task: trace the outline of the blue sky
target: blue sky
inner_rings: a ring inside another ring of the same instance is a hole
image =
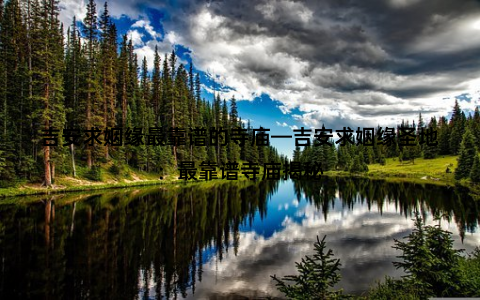
[[[359,3],[334,1],[250,0],[239,1],[223,0],[196,1],[192,0],[160,1],[148,0],[109,1],[109,9],[120,34],[127,34],[132,40],[140,60],[146,57],[150,68],[153,64],[153,51],[156,46],[163,54],[175,49],[182,64],[193,62],[196,71],[201,74],[203,96],[210,100],[216,90],[226,100],[234,96],[238,100],[239,112],[243,119],[250,119],[252,126],[269,128],[271,135],[293,134],[292,129],[303,126],[307,128],[321,128],[322,124],[331,129],[395,125],[403,119],[414,120],[420,111],[426,120],[433,116],[448,115],[456,98],[467,112],[472,111],[479,105],[480,63],[480,1],[430,0],[366,0]],[[62,8],[61,19],[68,26],[74,16],[82,21],[86,11],[86,1],[64,0],[60,4]],[[290,155],[295,145],[294,138],[271,141],[282,153]],[[97,1],[97,11],[99,15],[103,10],[103,2]]]

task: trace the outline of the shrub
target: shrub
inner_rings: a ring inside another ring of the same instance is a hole
[[[86,172],[85,177],[88,179],[95,181],[102,181],[102,170],[100,166],[96,165],[94,165],[90,170]]]
[[[403,268],[407,274],[406,279],[423,288],[427,296],[431,295],[440,296],[460,296],[460,288],[459,283],[461,278],[458,266],[461,256],[458,254],[463,251],[453,249],[453,240],[450,232],[442,230],[440,225],[430,226],[424,226],[422,219],[417,212],[415,220],[415,228],[409,236],[406,242],[395,240],[395,248],[404,252],[399,257],[402,261],[393,263],[396,268]]]
[[[118,176],[122,173],[123,167],[121,165],[117,164],[114,163],[109,169],[109,172],[116,176]]]
[[[330,288],[340,281],[340,274],[338,273],[340,265],[340,260],[332,258],[334,255],[331,249],[325,252],[326,245],[325,241],[325,237],[320,241],[317,235],[317,241],[314,245],[316,253],[312,256],[305,256],[300,263],[295,264],[300,275],[288,275],[280,279],[273,275],[272,279],[276,281],[276,285],[279,290],[285,294],[285,296],[291,299],[333,299],[341,297],[343,291],[331,291]],[[286,284],[291,281],[294,284]]]

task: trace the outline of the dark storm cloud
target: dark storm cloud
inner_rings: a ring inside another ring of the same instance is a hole
[[[296,10],[287,10],[291,5],[282,5],[282,2],[248,0],[244,1],[211,1],[210,8],[215,14],[225,17],[223,25],[232,31],[232,41],[240,36],[261,36],[278,37],[274,48],[279,52],[285,52],[308,62],[310,68],[336,64],[361,67],[367,70],[378,70],[387,71],[400,75],[428,74],[433,75],[440,73],[447,74],[457,71],[473,71],[480,66],[479,47],[472,49],[459,49],[446,53],[412,53],[412,45],[424,38],[440,33],[444,26],[462,19],[466,19],[479,15],[480,6],[478,1],[437,0],[347,1],[330,0],[324,1],[304,1],[291,3],[302,5],[310,11],[312,16],[304,23]],[[346,92],[361,90],[377,89],[388,92],[389,90],[368,83],[350,84],[340,73],[335,82],[325,82],[325,86]],[[392,95],[404,98],[426,96],[436,92],[449,91],[449,86],[432,86],[408,91],[392,91]],[[272,73],[253,69],[262,83],[268,84],[272,78]],[[465,78],[451,77],[451,86],[455,85]],[[283,77],[273,77],[277,81]]]
[[[475,71],[477,71],[480,64],[480,58],[478,54],[480,51],[480,45],[471,49],[463,49],[450,53],[443,53],[438,54],[434,53],[423,53],[406,56],[409,59],[410,63],[406,64],[396,64],[391,70],[397,74],[404,75],[410,75],[422,73],[432,74],[442,72],[446,73],[460,71],[469,77],[473,77]]]
[[[192,58],[197,67],[221,81],[223,85],[231,87],[238,95],[237,99],[251,99],[264,93],[281,102],[286,111],[298,108],[302,113],[300,121],[311,124],[336,119],[336,109],[343,112],[339,120],[351,123],[361,119],[376,122],[380,116],[391,121],[393,117],[402,118],[420,111],[444,114],[452,104],[442,98],[453,99],[452,95],[473,91],[473,81],[480,77],[480,2],[475,0],[299,0],[187,0],[167,1],[145,0],[127,0],[110,3],[111,11],[118,16],[124,12],[134,19],[145,18],[144,10],[152,8],[165,12],[162,20],[150,20],[151,24],[161,22],[166,34],[171,33],[169,43],[181,44],[192,50]],[[157,43],[146,43],[143,52],[150,54]],[[74,0],[65,0],[65,7],[74,7]]]

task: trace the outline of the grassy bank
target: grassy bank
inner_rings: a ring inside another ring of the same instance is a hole
[[[101,170],[100,180],[92,180],[88,169],[84,167],[80,167],[76,178],[67,176],[57,177],[54,187],[50,188],[41,187],[41,183],[27,183],[19,184],[14,187],[4,188],[0,188],[0,197],[18,196],[42,194],[49,194],[74,191],[86,191],[115,188],[121,188],[135,186],[140,186],[170,184],[184,182],[178,180],[178,173],[173,172],[169,175],[165,175],[143,172],[129,168],[122,169],[121,172],[116,171],[112,172],[111,163],[102,165]],[[391,158],[387,159],[385,165],[375,164],[369,165],[369,171],[365,173],[352,174],[345,171],[328,171],[324,173],[325,176],[356,177],[361,177],[396,182],[402,181],[407,182],[424,184],[424,183],[448,186],[453,186],[457,184],[467,187],[472,190],[473,194],[480,195],[480,187],[473,185],[468,181],[455,181],[453,173],[457,165],[457,156],[446,156],[428,160],[421,158],[415,159],[414,163],[410,162],[399,162],[397,158]],[[191,180],[187,182],[194,182],[204,184],[209,182],[202,180],[194,181]],[[239,180],[247,180],[243,174],[239,173]],[[263,168],[260,168],[260,174],[256,177],[261,178],[263,175]],[[452,173],[446,173],[447,167]],[[221,176],[221,171],[218,169],[218,176]],[[223,181],[219,179],[217,181]]]
[[[366,177],[376,179],[383,179],[387,181],[403,181],[415,183],[427,183],[441,185],[448,185],[452,186],[456,183],[453,173],[457,165],[457,156],[445,156],[432,159],[422,159],[424,158],[415,159],[414,163],[410,162],[399,162],[397,158],[391,158],[387,159],[385,165],[375,164],[368,165],[369,171],[365,173],[354,174],[344,171],[328,171],[323,174],[327,176],[351,176]],[[449,168],[451,173],[446,172],[447,168]]]
[[[168,185],[177,184],[187,184],[191,185],[202,184],[202,186],[208,187],[218,183],[230,182],[232,180],[220,179],[215,179],[210,181],[200,180],[178,180],[179,173],[171,170],[169,175],[143,172],[127,167],[123,167],[119,170],[112,170],[112,162],[101,165],[99,173],[95,176],[97,180],[92,180],[92,172],[85,167],[79,167],[75,178],[71,176],[60,176],[56,178],[53,186],[48,188],[43,186],[40,182],[34,183],[22,182],[7,188],[0,188],[0,198],[33,195],[43,195],[69,192],[88,191],[92,191],[106,189],[114,189],[141,186]],[[248,180],[239,170],[238,181],[246,181]],[[261,179],[263,175],[263,167],[260,167],[259,174],[257,180]],[[217,176],[221,179],[221,170],[217,168]],[[199,172],[197,171],[196,177],[199,178]]]
[[[31,195],[36,195],[60,193],[68,192],[83,191],[89,191],[105,189],[120,188],[139,186],[157,185],[170,183],[172,182],[157,180],[136,180],[138,181],[127,182],[123,181],[112,183],[92,182],[84,183],[79,185],[73,186],[55,185],[51,188],[46,188],[39,185],[33,184],[27,184],[16,187],[13,187],[0,189],[0,197],[22,196]],[[62,181],[67,181],[73,179],[68,177],[59,179]]]

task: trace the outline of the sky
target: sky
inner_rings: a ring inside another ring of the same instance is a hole
[[[121,0],[108,2],[109,9],[120,34],[127,34],[131,37],[140,61],[145,55],[152,69],[155,45],[162,52],[177,51],[181,64],[193,63],[196,71],[201,74],[203,97],[211,99],[215,90],[227,100],[234,96],[238,102],[240,116],[245,120],[250,118],[253,128],[263,127],[270,129],[270,135],[293,135],[292,130],[300,128],[321,128],[323,124],[334,131],[349,126],[353,129],[360,127],[392,126],[404,120],[417,120],[420,112],[427,121],[434,116],[449,116],[456,98],[467,114],[480,104],[480,0],[307,0],[301,1],[279,0]],[[86,1],[72,0],[61,0],[61,21],[66,25],[71,24],[73,16],[82,21],[86,12]],[[281,152],[290,156],[296,144],[293,139],[270,139]],[[103,1],[97,1],[97,13],[103,12]]]

